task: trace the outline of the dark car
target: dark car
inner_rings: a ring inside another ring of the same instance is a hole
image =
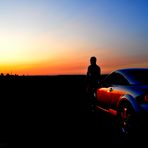
[[[117,70],[106,76],[104,80],[101,83],[94,94],[96,106],[96,110],[100,109],[106,112],[110,113],[116,117],[119,129],[120,132],[125,135],[129,134],[136,125],[140,125],[139,121],[143,122],[142,120],[144,116],[144,122],[145,122],[147,118],[148,121],[148,68],[130,68],[126,69],[121,69]]]

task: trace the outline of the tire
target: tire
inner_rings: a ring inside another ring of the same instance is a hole
[[[135,114],[134,110],[130,104],[131,103],[125,102],[121,104],[118,110],[117,120],[117,124],[118,130],[120,134],[123,138],[124,135],[125,138],[131,136],[132,133],[133,135],[135,124]]]

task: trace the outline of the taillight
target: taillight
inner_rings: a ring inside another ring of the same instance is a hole
[[[148,95],[145,95],[144,98],[144,100],[147,104],[148,102]]]

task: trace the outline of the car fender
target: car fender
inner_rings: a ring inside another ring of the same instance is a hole
[[[137,114],[138,113],[141,111],[140,107],[136,101],[135,98],[134,99],[131,95],[127,94],[123,96],[122,96],[120,100],[117,104],[117,108],[119,108],[122,103],[125,102],[129,102]]]

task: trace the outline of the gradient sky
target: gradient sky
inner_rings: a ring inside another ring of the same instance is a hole
[[[32,75],[42,75],[65,74],[85,74],[89,63],[89,59],[92,55],[97,57],[97,64],[101,66],[102,73],[108,73],[118,68],[137,67],[148,67],[148,0],[0,0],[0,72],[6,73]]]

